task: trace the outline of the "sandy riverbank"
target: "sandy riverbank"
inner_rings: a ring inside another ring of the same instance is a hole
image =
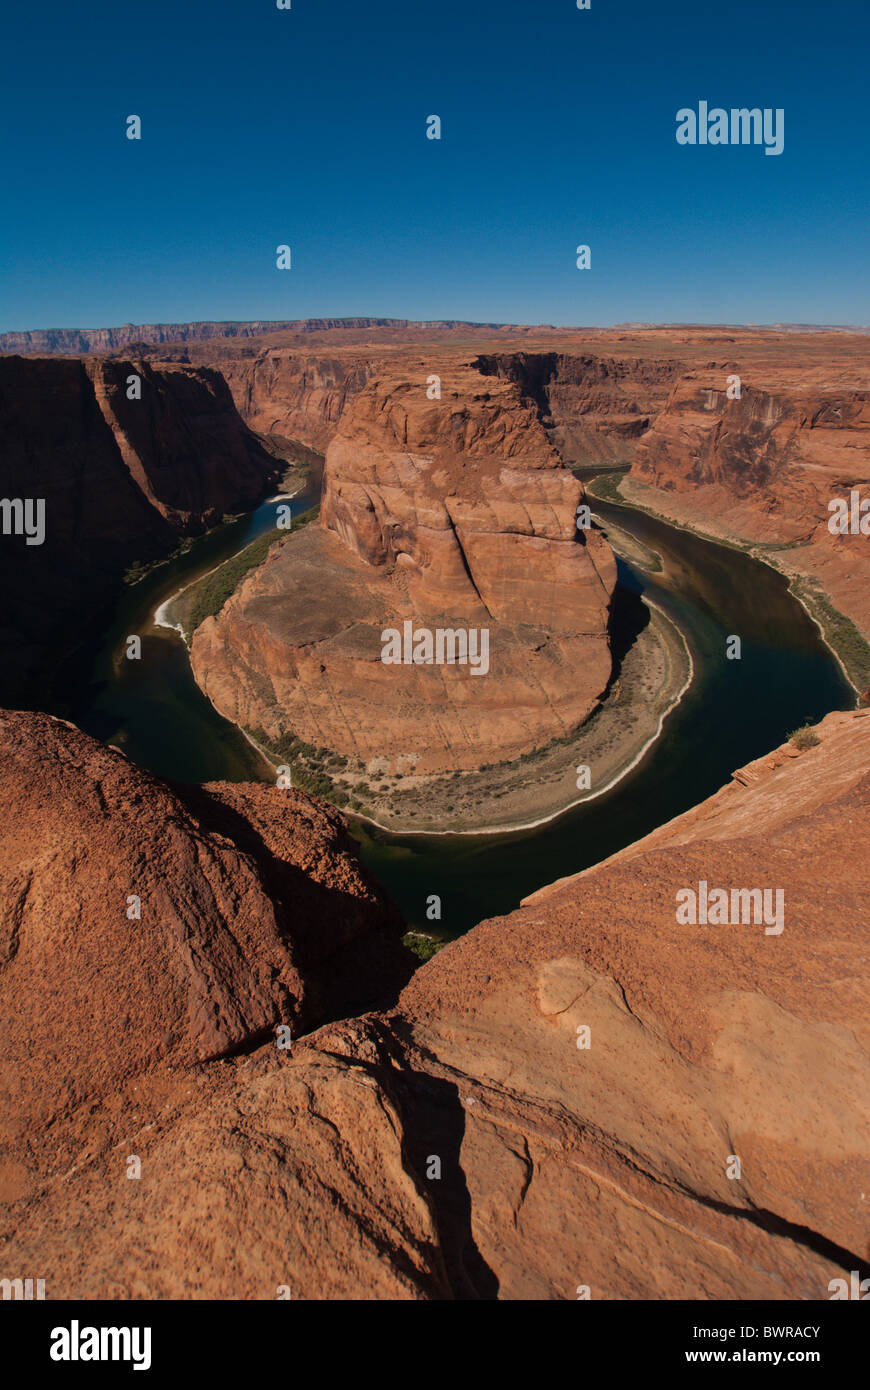
[[[187,615],[177,611],[179,603],[182,597],[237,557],[233,555],[207,570],[196,575],[172,594],[155,609],[151,620],[155,627],[176,631],[189,646],[190,635],[186,630],[182,618]],[[304,489],[301,485],[295,491],[280,493],[266,499],[260,504],[288,502]],[[253,540],[247,544],[254,544]]]
[[[465,774],[406,794],[416,816],[375,814],[371,821],[392,832],[486,834],[537,828],[576,806],[605,794],[634,769],[659,736],[665,721],[691,684],[693,672],[691,656],[682,634],[657,606],[650,605],[650,622],[625,659],[617,682],[599,708],[570,740],[556,742],[521,762],[499,766],[491,771]],[[589,767],[589,790],[578,791],[578,767]]]
[[[683,635],[658,606],[648,603],[649,621],[623,660],[619,676],[595,713],[568,739],[556,741],[524,759],[480,771],[427,777],[383,778],[366,793],[368,812],[352,818],[392,833],[487,835],[537,828],[574,807],[603,795],[633,770],[659,736],[666,719],[688,689],[694,674],[691,656]],[[276,756],[243,729],[251,744],[278,769]],[[589,767],[589,789],[578,790],[579,766]],[[335,784],[348,792],[356,789],[354,779],[335,776]],[[620,538],[614,538],[614,548],[620,550]]]

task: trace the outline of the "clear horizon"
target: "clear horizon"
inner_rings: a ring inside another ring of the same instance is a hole
[[[351,315],[325,314],[315,312],[295,320],[301,323],[327,319],[336,322],[359,319],[422,326],[444,321],[463,323],[473,327],[481,326],[537,328],[568,332],[601,331],[631,328],[640,330],[649,329],[796,329],[870,332],[870,325],[855,323],[795,322],[683,321],[635,321],[595,323],[555,323],[512,320],[475,320],[453,316],[443,316],[439,319],[414,319],[398,315],[360,313]],[[281,323],[286,320],[270,320],[251,316],[230,319],[224,316],[205,319],[162,319],[109,323],[42,324],[0,329],[0,335],[35,332],[89,332],[112,331],[127,327],[182,326],[196,323],[217,324]]]
[[[585,12],[573,1],[445,0],[434,10],[378,0],[367,5],[292,0],[292,10],[228,0],[177,6],[156,0],[146,16],[96,0],[84,15],[50,0],[37,12],[10,12],[2,68],[8,111],[2,152],[9,214],[0,235],[4,268],[0,332],[113,327],[131,324],[369,317],[604,328],[622,323],[860,327],[868,324],[866,151],[870,129],[865,94],[870,15],[861,0],[833,0],[821,13],[779,0],[737,0],[724,11],[699,13],[696,0],[594,0]],[[711,144],[699,116],[696,145],[677,142],[679,111],[783,111],[782,153],[762,143]],[[142,140],[126,139],[127,117],[141,117]],[[290,245],[292,269],[276,269],[277,248]],[[441,140],[427,139],[427,117],[442,121]],[[592,266],[578,270],[576,250],[589,245]]]

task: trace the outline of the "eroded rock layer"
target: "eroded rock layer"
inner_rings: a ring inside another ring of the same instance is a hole
[[[604,466],[628,462],[651,422],[666,403],[670,387],[686,366],[679,358],[649,359],[628,356],[618,357],[602,353],[524,352],[483,355],[478,361],[481,371],[506,377],[518,383],[524,395],[535,402],[541,420],[563,457],[576,466]]]
[[[327,451],[320,525],[285,543],[238,589],[217,618],[205,620],[194,636],[191,659],[197,679],[220,712],[275,739],[286,733],[397,772],[465,768],[516,756],[576,728],[595,706],[609,679],[608,610],[617,574],[611,549],[596,530],[576,528],[583,487],[563,466],[528,401],[514,385],[457,363],[419,360],[371,381],[346,407]],[[487,663],[384,664],[384,631],[403,632],[406,620],[417,630],[474,632],[487,634]],[[440,367],[441,399],[428,399],[427,380]]]
[[[688,373],[675,384],[666,405],[638,446],[625,496],[707,532],[776,548],[770,554],[785,571],[817,579],[833,602],[870,639],[870,533],[832,532],[830,503],[839,498],[849,507],[853,491],[870,502],[870,393],[866,387],[870,355],[857,352],[855,363],[788,362],[784,353],[778,361],[742,366],[739,357]],[[729,398],[727,382],[738,376],[740,398]]]
[[[363,352],[341,355],[312,354],[293,349],[264,349],[255,359],[229,358],[221,362],[221,370],[240,413],[249,426],[261,434],[302,441],[308,446],[324,452],[350,399],[361,390],[377,368],[377,359]]]
[[[135,562],[149,562],[170,552],[183,535],[198,535],[225,515],[251,507],[283,467],[242,423],[223,377],[208,368],[154,366],[145,362],[0,357],[0,497],[44,504],[44,533],[40,542],[5,527],[0,539],[0,589],[3,595],[0,635],[2,686],[7,700],[45,701],[48,681],[62,654],[82,640],[97,609],[120,588],[123,575]],[[129,399],[133,376],[139,379],[140,398]]]
[[[170,794],[85,738],[43,723],[6,723],[29,792],[64,781],[63,828],[24,847],[4,870],[3,903],[8,927],[22,894],[8,875],[25,856],[43,855],[24,901],[16,950],[0,974],[14,994],[21,1034],[38,1040],[36,1054],[12,1049],[4,1060],[6,1082],[22,1086],[25,1132],[14,1136],[5,1173],[4,1273],[40,1269],[50,1297],[274,1298],[282,1287],[295,1299],[364,1298],[576,1299],[585,1288],[593,1298],[828,1299],[835,1281],[866,1270],[868,1227],[865,1172],[870,1132],[870,1047],[866,953],[870,868],[861,850],[870,832],[870,711],[828,715],[804,753],[789,745],[743,769],[717,795],[606,862],[537,894],[512,915],[482,924],[419,970],[392,1009],[327,1024],[282,1054],[271,1041],[245,1055],[208,1061],[183,1007],[193,976],[163,927],[145,952],[132,930],[115,928],[117,897],[130,872],[123,832],[119,860],[107,840],[98,867],[82,842],[89,827],[162,812]],[[262,1000],[265,1017],[288,968],[274,930],[275,909],[264,905],[258,922],[227,956],[216,1013],[251,1018]],[[694,925],[676,920],[676,894],[702,881],[727,888],[780,887],[786,893],[782,932],[768,935],[762,923]],[[110,930],[68,933],[49,888],[60,880],[59,862],[109,910]],[[203,887],[240,844],[197,842],[177,808],[166,821],[178,847],[198,845]],[[50,1040],[41,969],[67,988],[61,1030]],[[160,1028],[178,994],[175,1051],[141,1029],[136,1015],[155,1008]],[[63,1091],[78,1076],[100,1075],[99,1109],[90,1114]],[[202,907],[188,939],[193,956],[213,961],[216,941]],[[163,859],[161,893],[170,902],[187,882]],[[86,967],[80,989],[69,982],[99,936],[102,970]],[[281,794],[242,787],[235,807],[254,823],[254,798]],[[94,1018],[102,1028],[90,1063],[77,1033],[94,1040]],[[15,1169],[32,1149],[38,1173]],[[131,1155],[142,1164],[138,1180],[127,1178]],[[26,1076],[32,1054],[41,1057],[39,1076]],[[134,994],[133,957],[144,982]]]

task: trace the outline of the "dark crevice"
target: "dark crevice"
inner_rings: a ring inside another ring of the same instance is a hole
[[[401,1120],[401,1149],[403,1166],[429,1209],[437,1234],[437,1257],[453,1300],[492,1301],[498,1298],[499,1280],[479,1251],[473,1235],[471,1197],[460,1159],[467,1118],[456,1083],[408,1068],[408,1059],[399,1039],[371,1020],[377,1031],[382,1063],[373,1063],[351,1058],[353,1065],[368,1073],[391,1099]],[[426,1176],[433,1157],[440,1159],[441,1178]],[[349,1057],[317,1049],[346,1063]],[[401,1021],[393,1020],[393,1027],[402,1027]]]
[[[849,1272],[856,1270],[861,1278],[870,1277],[870,1263],[859,1255],[838,1244],[809,1227],[791,1222],[771,1211],[760,1208],[743,1209],[693,1192],[686,1192],[687,1196],[706,1208],[727,1216],[748,1222],[766,1233],[787,1239]]]
[[[464,569],[470,583],[480,603],[486,612],[487,616],[492,620],[492,615],[481,595],[472,574],[471,569],[454,520],[450,514],[448,501],[444,501]]]

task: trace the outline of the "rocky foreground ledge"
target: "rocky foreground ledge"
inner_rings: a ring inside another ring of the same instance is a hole
[[[867,940],[870,894],[870,710],[828,715],[805,752],[788,745],[737,773],[728,788],[609,861],[537,894],[512,915],[482,924],[416,972],[394,1005],[349,1018],[349,994],[400,983],[404,966],[391,916],[351,858],[338,818],[298,794],[265,787],[207,788],[191,801],[66,725],[39,715],[4,714],[0,768],[10,820],[0,863],[2,1061],[4,1197],[0,1274],[44,1276],[49,1297],[275,1298],[281,1289],[300,1299],[830,1298],[832,1282],[860,1269],[868,1247],[870,1084]],[[783,890],[782,930],[755,921],[696,925],[677,919],[678,893]],[[293,1018],[291,1051],[271,1037]],[[141,899],[141,921],[126,917],[129,894]]]

